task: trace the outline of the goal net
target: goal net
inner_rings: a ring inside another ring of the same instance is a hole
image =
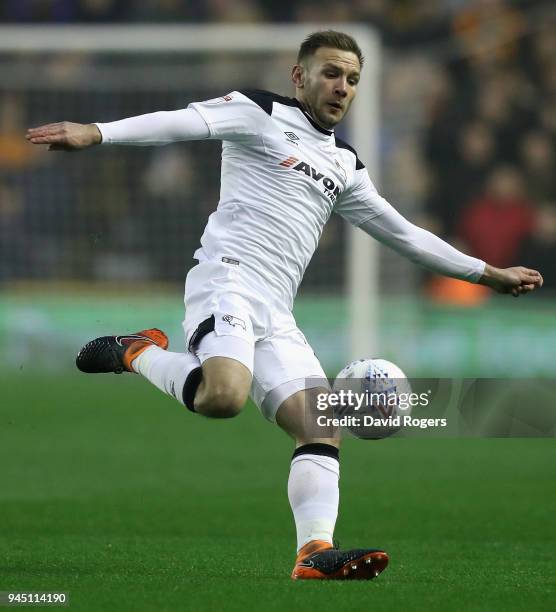
[[[55,340],[68,356],[87,336],[149,325],[168,326],[177,351],[181,346],[181,287],[208,216],[215,208],[219,199],[220,142],[193,142],[160,147],[100,147],[80,154],[50,153],[27,144],[22,137],[26,127],[54,121],[106,122],[138,114],[185,107],[191,101],[209,99],[239,88],[259,88],[293,96],[289,73],[302,38],[323,26],[68,26],[0,28],[0,154],[3,169],[0,175],[0,279],[3,284],[3,343],[0,348],[6,361],[18,365],[30,360],[55,367],[46,350]],[[295,315],[327,370],[332,373],[351,358],[376,354],[377,265],[374,242],[333,214],[307,272],[296,303]],[[354,35],[367,58],[357,98],[338,134],[355,147],[375,182],[378,178],[377,148],[379,44],[371,30],[343,25],[341,29]]]

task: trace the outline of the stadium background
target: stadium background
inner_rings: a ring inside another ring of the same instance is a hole
[[[111,588],[142,582],[135,603],[157,596],[165,583],[154,578],[162,565],[169,579],[186,582],[173,596],[210,597],[211,590],[195,581],[200,567],[211,580],[213,592],[229,592],[208,561],[192,562],[180,549],[184,542],[201,558],[215,533],[226,539],[224,557],[246,543],[244,565],[254,554],[259,565],[252,575],[239,563],[230,573],[241,585],[253,577],[272,590],[257,542],[264,542],[278,574],[287,570],[282,556],[292,552],[277,523],[291,524],[280,483],[285,479],[287,440],[250,413],[233,424],[208,424],[177,412],[172,404],[135,380],[85,380],[72,370],[75,351],[87,339],[110,331],[125,332],[155,324],[169,331],[174,349],[180,348],[183,281],[207,217],[218,202],[219,143],[192,143],[159,148],[101,148],[77,155],[54,154],[29,146],[22,137],[26,127],[57,120],[106,121],[155,110],[176,108],[242,87],[258,87],[288,93],[289,55],[144,55],[46,54],[40,53],[0,53],[0,339],[2,402],[3,519],[8,588],[63,588],[100,597],[96,609],[113,609]],[[555,308],[556,202],[556,13],[552,2],[496,0],[298,2],[226,1],[5,0],[0,6],[2,24],[276,23],[367,24],[379,31],[383,44],[380,149],[380,190],[404,215],[501,268],[519,263],[541,270],[546,280],[542,292],[519,300],[492,295],[474,286],[436,278],[380,248],[380,351],[415,376],[553,377],[556,348]],[[420,566],[415,581],[405,581],[400,568],[385,576],[383,604],[397,610],[417,595],[434,608],[448,592],[445,608],[455,609],[464,589],[470,604],[520,606],[515,586],[541,610],[547,593],[546,544],[554,532],[549,507],[554,455],[549,441],[437,441],[432,445],[393,440],[383,446],[380,458],[396,481],[357,468],[379,457],[364,444],[353,445],[344,482],[352,522],[340,524],[355,544],[362,533],[373,539],[378,531],[353,518],[366,514],[366,505],[352,489],[377,486],[388,501],[372,500],[379,521],[391,520],[379,534],[398,546],[406,572]],[[346,341],[346,229],[341,219],[331,218],[303,283],[296,307],[296,318],[331,375],[345,363],[349,350]],[[445,579],[424,590],[416,582],[434,572],[437,550],[464,566],[463,579],[443,566]],[[502,577],[490,567],[501,555],[500,546],[523,560]],[[395,505],[404,503],[422,526],[419,534],[394,528],[404,523],[404,512]],[[192,490],[206,515],[217,514],[202,523],[179,491]],[[183,467],[210,448],[201,476],[184,475]],[[467,527],[458,524],[477,488],[481,498]],[[227,527],[215,507],[228,502],[234,498]],[[441,534],[441,538],[426,510],[439,507]],[[265,511],[276,512],[273,527],[251,514]],[[256,469],[256,485],[250,472],[264,451],[267,470]],[[247,445],[241,458],[235,458],[234,437]],[[486,541],[480,562],[473,561],[473,548]],[[345,597],[354,604],[364,591],[356,589]],[[222,491],[211,508],[213,493],[209,481]],[[163,516],[167,527],[160,532],[154,515]],[[160,600],[152,609],[178,609]],[[229,593],[250,606],[246,594]],[[515,515],[502,503],[511,496]],[[484,578],[477,585],[476,562]],[[313,598],[332,594],[313,590]]]

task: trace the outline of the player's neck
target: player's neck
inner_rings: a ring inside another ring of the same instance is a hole
[[[323,129],[331,132],[335,129],[333,126],[323,125],[321,121],[316,117],[310,106],[300,95],[296,93],[295,99],[298,101],[302,109],[312,120],[315,123]]]

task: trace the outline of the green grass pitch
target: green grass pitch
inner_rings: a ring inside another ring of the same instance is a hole
[[[553,439],[347,441],[342,451],[341,504],[336,534],[343,546],[382,546],[390,553],[391,565],[375,582],[295,583],[289,578],[294,556],[294,527],[285,493],[292,442],[249,405],[237,420],[214,422],[193,415],[137,377],[69,375],[65,377],[32,376],[21,372],[1,378],[0,439],[0,590],[68,591],[71,610],[266,610],[554,610],[555,447]]]

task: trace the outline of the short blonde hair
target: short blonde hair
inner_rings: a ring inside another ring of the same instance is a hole
[[[303,41],[299,49],[297,59],[298,65],[306,59],[314,54],[318,49],[323,47],[337,49],[354,53],[358,57],[361,68],[364,62],[364,58],[361,49],[353,37],[345,33],[332,30],[326,30],[324,31],[318,31],[311,34]]]

